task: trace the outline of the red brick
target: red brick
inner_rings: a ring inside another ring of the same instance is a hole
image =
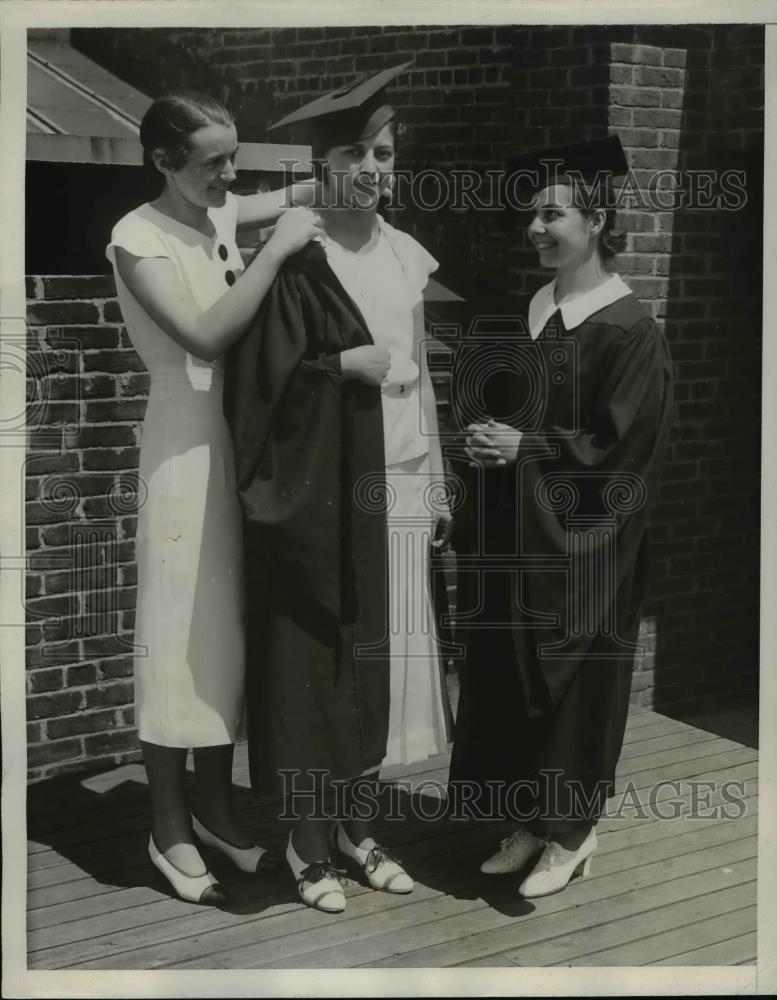
[[[122,725],[129,726],[135,726],[135,713],[134,706],[131,706],[118,710],[118,714]]]
[[[133,701],[134,697],[134,686],[132,682],[122,681],[118,681],[111,683],[106,683],[96,688],[86,689],[86,706],[90,708],[106,706],[115,706],[124,705]]]
[[[81,379],[81,385],[83,389],[84,396],[88,398],[97,398],[116,397],[118,388],[117,380],[114,376],[108,375],[92,375]]]
[[[681,110],[645,108],[638,107],[633,109],[633,123],[635,127],[674,128],[680,128],[684,116]]]
[[[38,383],[40,387],[40,399],[45,400],[80,400],[82,384],[80,377],[59,373],[59,374],[46,376]]]
[[[123,730],[110,733],[105,733],[85,737],[85,747],[88,754],[99,754],[134,750],[138,748],[138,736],[134,730]]]
[[[102,350],[118,348],[120,339],[120,327],[102,324],[97,326],[80,326],[68,327],[67,335],[77,341],[80,350],[102,349]]]
[[[125,656],[101,661],[99,666],[100,668],[101,677],[106,680],[133,676],[133,660],[132,656]]]
[[[78,640],[68,639],[63,642],[46,641],[44,634],[44,642],[39,645],[28,648],[26,652],[27,669],[36,669],[40,667],[51,667],[70,663],[81,660],[82,656]],[[67,621],[67,629],[72,631],[72,622]]]
[[[65,672],[65,682],[67,687],[75,687],[93,684],[97,682],[97,665],[93,663],[87,663],[68,667]]]
[[[78,325],[98,323],[99,319],[99,313],[96,304],[92,302],[48,302],[40,300],[28,303],[27,312],[27,321],[31,326],[60,325]]]
[[[64,684],[64,673],[61,667],[53,667],[49,668],[30,670],[28,674],[29,690],[34,694],[59,690],[63,688]]]
[[[88,352],[83,355],[84,372],[124,373],[129,371],[140,372],[145,371],[145,367],[135,352],[131,350],[116,349],[111,350]]]
[[[115,400],[98,400],[86,403],[86,420],[90,422],[102,423],[108,421],[122,421],[127,420],[135,422],[143,420],[146,407],[146,399]]]
[[[82,460],[84,471],[137,469],[139,460],[139,447],[126,447],[117,449],[101,448],[95,448],[84,452]]]
[[[90,658],[126,654],[131,650],[132,635],[112,635],[110,636],[88,637],[83,639],[84,658]]]
[[[558,27],[542,27],[532,28],[530,36],[531,44],[535,44],[550,49],[557,47],[563,48],[571,45],[571,27],[561,26]]]
[[[84,696],[83,692],[77,691],[64,691],[51,694],[44,694],[27,697],[27,714],[30,719],[50,718],[74,712],[83,706]]]
[[[112,276],[75,276],[46,276],[42,278],[44,292],[43,297],[47,299],[74,299],[107,298],[115,296],[116,292],[115,282]]]
[[[662,59],[662,54],[660,49],[643,45],[633,45],[614,43],[611,48],[612,62],[633,63],[641,66],[648,65],[660,66]]]
[[[630,86],[634,84],[635,76],[635,68],[630,65],[611,65],[609,73],[610,82],[615,85],[623,85]]]
[[[47,402],[30,410],[28,414],[28,426],[72,425],[78,423],[80,412],[79,404],[75,402]]]
[[[102,732],[116,728],[116,714],[114,710],[103,710],[92,712],[82,712],[49,720],[46,725],[47,733],[50,739],[58,739],[70,736],[77,736],[89,733]]]
[[[71,760],[76,757],[81,757],[83,753],[82,741],[76,739],[66,739],[58,741],[42,743],[28,747],[27,757],[28,765],[35,766],[56,761],[62,761]]]
[[[53,510],[51,506],[38,502],[28,502],[25,507],[25,518],[28,525],[58,524],[68,519],[69,515],[66,510],[63,515],[62,511]]]
[[[135,435],[132,427],[104,424],[97,426],[90,426],[79,428],[75,434],[66,433],[68,447],[80,449],[101,448],[117,448],[135,445]]]

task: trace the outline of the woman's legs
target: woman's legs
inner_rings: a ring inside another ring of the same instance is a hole
[[[188,804],[186,798],[184,781],[187,749],[163,746],[141,741],[141,745],[148,778],[153,813],[152,834],[157,848],[174,865],[191,877],[205,874],[206,868],[193,842]]]
[[[156,846],[170,861],[190,876],[204,874],[206,868],[193,841],[189,807],[185,787],[186,749],[141,742],[148,779],[153,813],[152,832]],[[196,815],[214,833],[236,847],[250,847],[252,842],[240,829],[234,815],[232,799],[232,763],[234,748],[232,743],[220,746],[194,749],[196,781]]]
[[[232,770],[234,750],[233,743],[218,746],[197,748],[193,750],[196,783],[194,812],[198,819],[212,832],[232,846],[243,848],[252,847],[253,841],[241,829],[235,816],[232,792]]]
[[[353,845],[358,846],[366,839],[372,836],[372,832],[375,816],[371,814],[366,817],[357,815],[351,804],[348,809],[342,823],[345,833]],[[365,801],[364,786],[371,784],[373,791],[369,797],[368,802],[377,806],[377,785],[379,770],[375,770],[352,780],[351,787],[358,785],[363,789],[359,799]],[[351,802],[354,797],[349,795],[348,798]]]
[[[294,805],[299,818],[295,825],[293,835],[293,844],[299,856],[305,861],[325,860],[329,855],[329,837],[335,813],[335,803],[329,795],[301,795]],[[347,802],[346,813],[342,821],[345,832],[351,842],[357,846],[372,835],[374,816],[370,814],[364,818],[356,814]],[[377,770],[352,780],[362,786],[366,782],[377,781],[378,774]],[[363,793],[359,799],[363,801],[367,798]]]
[[[329,834],[331,826],[330,810],[324,798],[318,795],[301,796],[299,801],[294,803],[293,807],[298,817],[293,828],[292,842],[294,849],[301,860],[310,863],[317,861],[326,861],[329,857]]]

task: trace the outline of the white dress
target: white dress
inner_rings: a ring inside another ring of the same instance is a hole
[[[242,541],[231,439],[222,411],[223,359],[205,363],[186,352],[156,324],[129,291],[116,270],[114,247],[121,247],[137,257],[168,257],[201,311],[209,307],[228,290],[226,271],[237,274],[244,266],[235,242],[237,199],[230,194],[224,207],[208,210],[217,234],[210,238],[145,204],[122,218],[114,228],[106,254],[114,265],[119,302],[131,341],[150,374],[150,390],[143,428],[140,453],[139,513],[136,543],[138,579],[134,666],[136,718],[141,741],[182,748],[222,745],[242,739],[244,666]]]
[[[437,641],[430,588],[429,561],[435,506],[443,478],[433,391],[425,359],[422,294],[430,273],[439,265],[410,235],[395,229],[378,216],[380,229],[378,241],[368,252],[350,252],[328,237],[323,241],[328,261],[344,288],[360,310],[375,344],[388,350],[392,363],[382,388],[382,403],[387,486],[390,617],[390,712],[387,751],[383,766],[410,763],[447,750],[446,726]]]

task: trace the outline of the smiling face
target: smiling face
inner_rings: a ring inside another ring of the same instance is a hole
[[[155,164],[165,176],[167,185],[179,197],[189,204],[201,208],[220,207],[225,204],[227,191],[236,178],[234,164],[238,147],[236,129],[234,125],[211,124],[200,128],[190,134],[187,141],[188,150],[184,164],[176,169],[171,168],[164,153],[154,153]]]
[[[389,193],[395,158],[394,130],[392,124],[388,122],[379,132],[368,138],[363,138],[351,144],[332,147],[326,151],[324,161],[328,168],[329,202],[337,206],[368,210],[376,210],[380,196]]]
[[[546,188],[537,194],[533,202],[534,217],[528,228],[529,238],[538,251],[541,265],[558,270],[572,270],[587,260],[597,251],[598,235],[604,223],[604,212],[584,213],[574,203],[574,191],[571,185],[557,184]]]

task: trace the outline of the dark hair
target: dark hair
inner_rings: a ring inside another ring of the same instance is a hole
[[[589,186],[578,183],[573,184],[574,200],[582,214],[587,217],[593,216],[596,211],[601,210],[605,211],[605,220],[603,228],[598,236],[598,249],[603,261],[610,261],[619,253],[624,251],[626,244],[626,233],[616,228],[616,220],[615,197],[611,181],[608,177],[604,185]]]
[[[605,210],[605,223],[598,237],[598,251],[605,262],[611,260],[618,254],[625,250],[627,237],[625,232],[616,228],[616,212],[614,208],[609,208]],[[592,216],[597,209],[580,209],[585,216]]]
[[[140,126],[140,140],[143,147],[143,161],[144,173],[148,186],[158,195],[163,187],[163,178],[154,162],[152,152],[160,150],[164,152],[171,168],[177,170],[185,164],[189,148],[189,137],[200,128],[215,124],[229,127],[234,124],[234,117],[221,102],[207,95],[191,91],[169,91],[154,101],[143,117]]]

